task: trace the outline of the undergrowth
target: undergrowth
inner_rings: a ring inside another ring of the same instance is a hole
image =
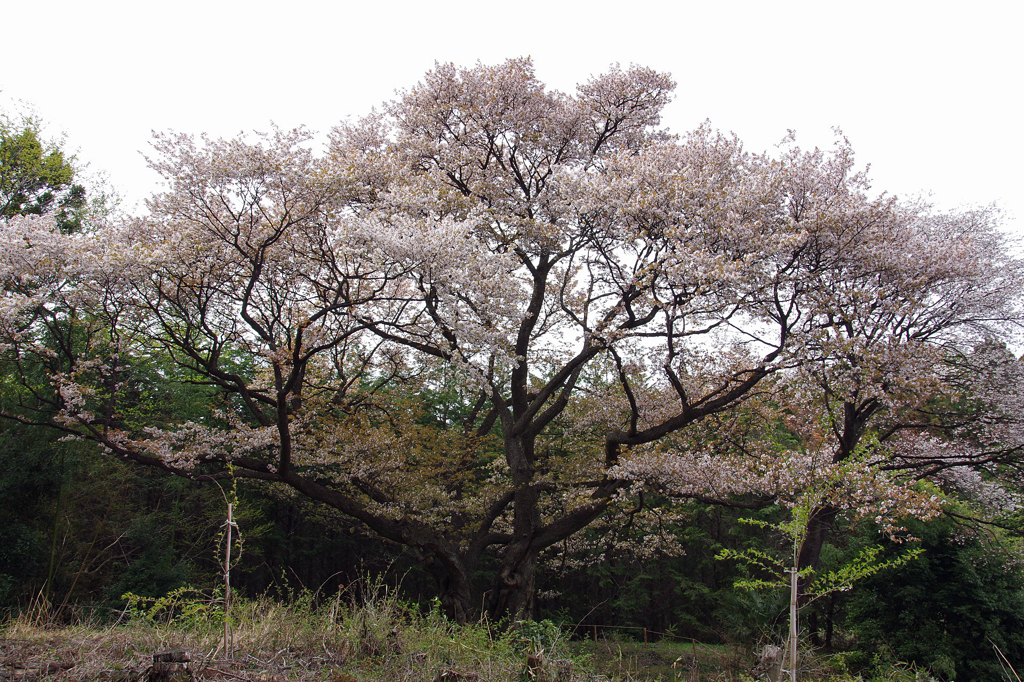
[[[460,626],[446,618],[437,603],[426,613],[401,601],[394,589],[374,580],[339,593],[335,598],[319,604],[312,593],[303,593],[287,605],[265,598],[233,602],[225,630],[225,611],[219,595],[180,589],[157,601],[126,594],[127,606],[113,625],[102,626],[88,622],[58,628],[47,623],[44,608],[29,609],[0,627],[0,665],[38,671],[35,676],[66,680],[135,679],[143,675],[158,651],[187,650],[194,677],[203,680],[326,680],[330,682],[465,680],[490,681],[564,680],[569,682],[602,679],[585,671],[569,657],[564,634],[553,624],[515,623],[501,629],[485,622]]]
[[[143,681],[156,652],[185,649],[191,655],[192,680],[267,682],[382,682],[386,681],[447,682],[643,682],[695,681],[752,682],[753,657],[741,648],[663,642],[648,644],[628,641],[570,642],[564,630],[550,621],[506,623],[499,628],[486,621],[460,626],[446,618],[437,602],[425,612],[402,601],[395,589],[371,579],[320,602],[313,593],[301,593],[287,605],[267,598],[234,602],[227,617],[221,596],[182,589],[156,600],[126,595],[127,605],[113,624],[100,625],[87,619],[75,625],[57,626],[48,621],[46,606],[38,604],[0,626],[0,670],[21,670],[19,679]],[[799,679],[838,682],[905,682],[931,679],[920,671],[895,665],[870,676],[853,675],[826,657],[809,656]]]

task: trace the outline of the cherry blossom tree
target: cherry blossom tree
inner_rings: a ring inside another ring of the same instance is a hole
[[[963,440],[964,430],[957,427],[970,418],[956,402],[983,399],[990,391],[994,367],[984,368],[969,387],[958,376],[960,359],[997,338],[1008,338],[1020,320],[1021,263],[1010,256],[1007,242],[997,229],[997,213],[991,209],[970,210],[955,214],[937,214],[924,204],[891,202],[885,213],[855,226],[830,227],[811,241],[806,255],[810,270],[820,282],[813,297],[814,331],[801,337],[806,343],[801,371],[804,398],[812,407],[815,421],[824,415],[835,462],[846,461],[873,436],[873,465],[922,478],[953,464],[927,467],[920,458],[910,458],[905,443],[931,433],[970,449],[959,461],[959,466],[976,467],[985,463],[985,449]],[[838,507],[826,504],[812,516],[800,556],[801,565],[815,565]],[[819,266],[820,261],[832,259],[827,270]],[[1010,459],[1016,451],[1001,450]]]
[[[884,197],[871,198],[845,144],[832,155],[786,147],[779,155],[754,155],[708,125],[680,138],[656,128],[674,85],[669,77],[641,67],[613,68],[566,95],[543,88],[527,59],[494,66],[438,66],[381,111],[333,130],[326,154],[315,155],[308,132],[278,130],[254,139],[214,140],[169,134],[157,137],[152,163],[169,185],[149,202],[150,216],[102,226],[84,234],[60,235],[43,220],[8,222],[2,275],[9,284],[0,315],[3,351],[22,371],[21,394],[33,397],[37,419],[127,458],[196,479],[244,477],[283,485],[352,517],[383,538],[410,547],[437,576],[442,600],[452,616],[463,620],[481,605],[496,616],[530,614],[540,553],[577,533],[624,500],[639,480],[672,482],[672,458],[702,427],[775,390],[776,379],[800,372],[808,386],[842,386],[822,409],[854,409],[932,387],[932,348],[960,342],[959,328],[987,328],[1017,314],[1010,283],[973,274],[971,263],[1020,269],[1003,251],[986,216],[943,216]],[[188,421],[132,409],[156,377],[204,386],[210,399],[206,416]],[[748,477],[742,462],[711,450],[689,475]],[[486,586],[477,575],[489,554],[497,567]],[[679,480],[676,492],[697,498],[707,492]],[[31,381],[30,362],[46,368],[46,382]],[[740,484],[717,494],[750,492]]]
[[[917,201],[903,202],[887,196],[869,199],[866,175],[856,172],[849,143],[841,139],[832,153],[802,151],[790,137],[780,152],[787,190],[781,196],[789,219],[803,230],[794,254],[792,316],[800,320],[790,331],[788,352],[794,360],[776,394],[752,419],[763,427],[753,434],[729,421],[661,440],[653,446],[634,450],[615,474],[660,486],[675,496],[736,504],[737,496],[751,496],[755,505],[771,500],[785,503],[808,489],[809,482],[793,475],[792,466],[814,454],[821,462],[806,471],[827,472],[830,467],[847,466],[853,454],[862,451],[867,477],[810,512],[798,557],[799,569],[816,567],[822,547],[838,516],[852,506],[865,516],[864,504],[879,505],[878,521],[890,529],[898,526],[899,514],[932,514],[926,499],[918,499],[905,487],[920,477],[980,481],[978,467],[1017,461],[1020,453],[1019,424],[1013,407],[1020,399],[1019,384],[1008,377],[1021,370],[1012,357],[994,357],[1002,346],[993,339],[1010,338],[1021,321],[1022,262],[1011,256],[1010,244],[998,229],[998,211],[989,208],[942,214]],[[763,426],[783,425],[788,437],[800,441],[796,452]],[[885,472],[886,485],[864,484]],[[988,494],[1003,489],[989,484]]]

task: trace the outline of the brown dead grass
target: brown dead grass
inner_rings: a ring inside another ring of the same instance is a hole
[[[309,597],[287,606],[264,599],[235,605],[229,655],[225,650],[222,615],[215,609],[182,610],[135,616],[109,628],[86,624],[58,627],[48,625],[39,610],[0,626],[0,680],[42,680],[141,682],[147,679],[154,653],[182,649],[189,653],[192,680],[262,682],[384,682],[500,682],[525,680],[579,682],[597,679],[554,651],[528,652],[516,646],[514,637],[496,632],[483,625],[456,626],[436,611],[424,614],[402,605],[392,593],[378,585],[367,600],[341,599],[315,607]]]

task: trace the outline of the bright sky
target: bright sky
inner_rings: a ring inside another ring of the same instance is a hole
[[[870,164],[875,190],[904,195],[928,191],[943,208],[997,202],[1008,212],[1006,227],[1024,236],[1024,150],[1020,113],[1024,60],[1020,5],[1008,1],[976,0],[971,3],[859,0],[852,2],[634,0],[618,3],[521,0],[514,2],[396,0],[390,3],[241,0],[187,0],[171,3],[106,0],[55,0],[46,3],[12,2],[3,10],[4,38],[0,46],[0,107],[10,112],[14,100],[24,101],[46,120],[49,135],[67,134],[67,143],[92,170],[105,171],[130,208],[158,187],[143,158],[153,129],[226,135],[277,125],[325,131],[345,117],[358,117],[418,81],[436,60],[465,65],[531,55],[540,79],[564,92],[616,62],[640,64],[671,73],[679,84],[663,123],[682,133],[709,118],[714,126],[737,134],[752,152],[770,148],[793,128],[802,146],[831,146],[836,125],[850,138],[861,164]]]

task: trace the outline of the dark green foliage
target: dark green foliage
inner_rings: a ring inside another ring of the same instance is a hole
[[[871,577],[858,586],[850,599],[849,625],[858,637],[861,651],[880,652],[895,659],[928,666],[934,674],[945,680],[995,681],[1004,679],[992,646],[994,642],[1011,661],[1020,661],[1024,655],[1024,574],[1020,564],[1019,549],[980,535],[961,535],[951,520],[946,518],[928,523],[912,522],[910,531],[922,539],[924,554],[909,565]],[[885,551],[892,556],[903,548],[891,544]]]
[[[553,590],[560,596],[544,603],[539,615],[549,617],[555,614],[565,623],[633,628],[632,635],[642,637],[644,628],[653,633],[666,633],[670,638],[694,639],[706,642],[743,641],[761,636],[765,623],[774,619],[774,613],[756,619],[746,606],[737,605],[731,619],[733,583],[740,575],[734,565],[714,559],[723,547],[739,547],[757,540],[751,536],[761,529],[736,525],[735,518],[743,514],[735,510],[694,503],[682,507],[683,521],[661,529],[678,537],[684,553],[676,556],[658,554],[645,558],[635,556],[631,543],[644,543],[645,537],[630,537],[629,529],[610,530],[596,527],[586,533],[604,533],[599,549],[606,559],[580,569],[560,570],[557,563],[549,563],[541,573],[539,591]]]
[[[751,647],[764,643],[777,643],[785,641],[788,625],[789,596],[782,591],[752,591],[736,588],[722,590],[717,596],[718,607],[715,613],[716,619],[728,640]]]
[[[0,526],[0,607],[16,602],[22,595],[22,588],[36,579],[44,569],[45,544],[36,529],[24,523],[13,521]]]
[[[37,121],[27,118],[17,125],[0,118],[0,217],[7,218],[17,215],[39,215],[53,211],[61,230],[69,233],[81,229],[86,205],[86,193],[84,187],[75,183],[74,157],[68,156],[60,146],[40,140],[40,127]]]
[[[238,486],[237,519],[243,540],[243,555],[232,580],[236,589],[253,597],[269,593],[286,600],[301,590],[315,591],[320,598],[331,597],[340,587],[352,584],[368,573],[383,574],[393,568],[400,554],[398,550],[362,532],[352,521],[303,498],[284,495],[269,486],[249,483]]]
[[[0,526],[0,610],[30,599],[43,587],[51,568],[58,558],[51,554],[58,523],[58,504],[63,485],[68,476],[69,450],[74,450],[71,445],[57,442],[57,434],[44,429],[19,427],[11,427],[0,433],[0,516],[4,521]]]
[[[134,467],[98,452],[89,444],[60,442],[59,432],[39,427],[11,427],[0,436],[0,515],[5,521],[0,527],[0,612],[10,612],[24,606],[39,595],[46,597],[57,615],[79,606],[92,609],[116,603],[127,580],[135,592],[147,584],[159,590],[190,578],[208,582],[218,574],[215,557],[218,527],[224,516],[223,497],[214,487],[198,487],[162,472]]]
[[[128,592],[145,597],[160,597],[179,587],[186,585],[189,581],[189,572],[187,564],[177,556],[167,532],[151,514],[136,519],[128,529],[125,540],[126,549],[132,554],[133,558],[124,568],[119,579],[110,589],[109,595],[111,599],[116,599],[121,595]]]

